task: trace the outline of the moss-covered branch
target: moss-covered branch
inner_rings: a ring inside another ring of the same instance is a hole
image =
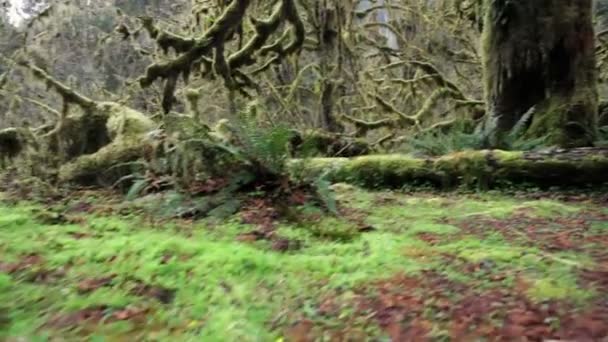
[[[62,83],[57,80],[42,69],[36,66],[28,60],[23,59],[16,62],[19,63],[18,64],[29,69],[34,76],[42,81],[50,88],[56,91],[62,98],[66,102],[75,104],[86,110],[92,108],[96,102],[81,94]]]
[[[153,19],[150,17],[141,17],[140,19],[144,28],[149,34],[152,39],[155,39],[159,47],[166,53],[167,53],[170,48],[175,50],[178,53],[186,52],[194,47],[196,40],[190,37],[183,37],[174,33],[163,30],[156,26]]]
[[[396,128],[398,125],[398,120],[394,119],[382,119],[374,121],[367,121],[355,118],[349,115],[343,114],[342,119],[354,125],[356,129],[355,136],[361,137],[365,135],[368,131],[383,128]]]
[[[259,52],[262,56],[274,51],[274,55],[263,63],[264,68],[279,61],[284,57],[298,51],[304,43],[305,35],[305,27],[299,16],[296,5],[294,0],[282,0],[277,3],[269,17],[263,20],[251,19],[254,29],[253,36],[237,51],[226,56],[227,49],[225,45],[242,23],[252,0],[233,0],[211,27],[199,38],[184,37],[162,30],[155,25],[152,19],[146,18],[141,19],[144,27],[161,48],[166,51],[170,48],[182,54],[170,61],[156,63],[149,66],[144,76],[140,78],[141,87],[147,87],[159,78],[165,80],[163,100],[163,108],[167,112],[171,109],[177,80],[180,74],[186,79],[198,63],[213,55],[213,66],[216,74],[224,78],[226,86],[232,90],[238,90],[246,94],[242,87],[254,85],[247,74],[237,69],[257,63],[255,55]],[[283,33],[282,38],[270,45],[265,45],[273,34],[277,31],[283,21],[289,22],[291,28]],[[289,36],[293,37],[284,46],[283,43]]]
[[[225,11],[203,35],[202,37],[195,40],[190,49],[178,57],[168,62],[155,63],[148,67],[145,75],[140,80],[141,87],[148,87],[156,80],[160,78],[167,79],[182,74],[189,74],[193,65],[203,57],[209,55],[212,49],[219,43],[223,43],[226,39],[242,21],[252,0],[233,0],[230,5],[226,7]]]
[[[135,161],[141,158],[146,147],[150,145],[150,141],[146,140],[147,135],[142,134],[117,138],[114,141],[98,150],[96,153],[82,156],[62,166],[59,172],[59,181],[64,182],[82,181],[91,182],[88,178],[101,176],[117,165]]]
[[[440,87],[449,89],[453,94],[454,98],[458,100],[467,100],[467,98],[462,90],[453,82],[448,79],[432,64],[427,62],[413,60],[408,63],[424,71],[427,75],[431,76],[434,82]]]
[[[281,23],[281,18],[285,10],[285,2],[280,2],[275,8],[270,17],[264,20],[259,20],[251,19],[255,30],[254,36],[245,44],[243,48],[228,57],[228,62],[231,68],[237,68],[241,66],[248,65],[255,63],[254,53],[263,47],[270,35],[276,31]]]

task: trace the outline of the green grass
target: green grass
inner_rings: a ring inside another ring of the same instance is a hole
[[[466,218],[478,216],[502,218],[524,208],[540,216],[577,212],[578,207],[551,201],[524,202],[498,195],[440,198],[429,195],[411,195],[369,192],[344,186],[337,195],[342,205],[368,212],[366,220],[375,230],[363,233],[357,231],[355,223],[343,218],[326,217],[315,223],[281,223],[276,232],[282,237],[301,241],[301,249],[284,253],[274,251],[268,241],[245,243],[237,241],[236,236],[254,229],[240,223],[237,217],[215,223],[201,222],[188,227],[173,223],[154,225],[136,216],[90,216],[80,224],[45,225],[34,219],[35,206],[0,207],[0,263],[19,262],[25,255],[38,254],[44,259],[42,269],[63,270],[64,276],[38,283],[27,281],[27,272],[10,275],[0,273],[0,338],[46,336],[79,339],[95,336],[109,339],[179,341],[272,341],[282,338],[284,329],[297,317],[315,317],[320,298],[336,291],[344,292],[398,273],[417,274],[422,270],[435,269],[454,279],[470,281],[476,277],[461,273],[440,257],[417,258],[407,252],[414,250],[449,253],[471,262],[491,260],[497,269],[519,271],[534,284],[527,295],[537,300],[574,298],[583,305],[594,293],[577,287],[573,268],[547,259],[536,248],[513,246],[499,236],[492,236],[483,240],[473,237],[457,237],[459,228],[438,222],[445,218]],[[88,327],[53,328],[45,324],[53,317],[102,304],[116,310],[127,307],[148,308],[146,322],[125,321]],[[136,281],[175,290],[175,299],[166,305],[151,297],[134,295],[130,292]],[[80,281],[115,275],[109,285],[85,294],[76,291]],[[442,237],[442,243],[433,247],[416,237],[420,233],[431,233]],[[87,235],[75,239],[74,233]]]

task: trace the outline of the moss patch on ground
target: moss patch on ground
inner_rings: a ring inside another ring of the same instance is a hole
[[[242,239],[254,228],[237,215],[224,220],[194,222],[155,220],[130,207],[96,210],[91,208],[104,199],[77,200],[51,209],[61,215],[43,215],[47,210],[37,205],[0,206],[0,338],[50,338],[107,340],[198,341],[242,340],[247,341],[296,340],[300,338],[393,337],[395,323],[404,331],[419,326],[412,320],[424,318],[425,332],[434,336],[450,335],[449,315],[435,304],[459,306],[468,294],[499,290],[513,296],[510,302],[556,303],[573,312],[589,309],[606,293],[599,282],[586,281],[581,275],[582,270],[601,270],[608,233],[604,228],[606,211],[599,204],[517,199],[497,194],[439,196],[425,193],[372,192],[345,185],[335,185],[342,215],[330,217],[301,209],[315,219],[278,222],[275,233],[284,241],[297,242],[298,248],[280,249],[267,239]],[[527,228],[513,225],[523,235],[515,237],[504,232],[499,224],[522,216],[535,218],[537,227],[575,235],[568,220],[579,220],[589,227],[583,234],[591,243],[556,249],[532,242]],[[424,310],[413,318],[405,314],[391,325],[379,318],[385,309],[382,305],[372,305],[386,287],[397,293],[412,291],[437,301],[421,305]],[[507,317],[511,309],[506,303],[502,309]],[[487,223],[486,232],[475,224]]]

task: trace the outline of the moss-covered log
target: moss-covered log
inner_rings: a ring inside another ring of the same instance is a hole
[[[571,185],[602,184],[608,182],[608,149],[592,148],[581,148],[566,150],[549,150],[542,152],[524,152],[495,150],[467,151],[430,159],[418,158],[407,155],[375,155],[352,158],[320,158],[291,161],[290,169],[294,176],[302,178],[312,178],[323,175],[333,182],[347,182],[369,187],[401,187],[408,184],[430,183],[442,187],[452,187],[460,184],[489,186],[502,183],[523,183],[541,185]]]
[[[500,146],[504,134],[510,131],[530,109],[535,108],[526,134],[531,138],[547,137],[550,144],[566,147],[591,146],[596,134],[598,102],[592,0],[554,0],[538,1],[522,0],[494,1],[486,0],[487,4],[482,45],[487,111],[489,115],[488,128],[491,145]]]
[[[59,164],[59,180],[65,182],[90,179],[94,176],[102,174],[109,168],[115,165],[139,159],[142,155],[141,150],[146,144],[146,135],[157,127],[156,123],[143,113],[131,108],[115,102],[93,100],[67,86],[42,69],[27,60],[19,60],[18,64],[29,69],[33,75],[59,94],[63,101],[63,110],[54,114],[59,114],[58,121],[51,131],[38,137],[45,153],[49,153],[57,157]],[[12,158],[21,153],[25,145],[30,145],[31,141],[24,141],[30,131],[24,128],[0,131],[0,156],[4,159]],[[71,106],[77,106],[80,110],[70,110]]]
[[[121,137],[113,141],[92,154],[84,155],[62,166],[59,171],[59,181],[65,182],[96,183],[99,177],[104,175],[114,167],[140,159],[144,154],[145,149],[152,144],[147,135],[138,135]]]

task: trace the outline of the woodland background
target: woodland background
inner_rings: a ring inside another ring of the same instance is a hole
[[[325,1],[302,1],[304,22],[309,36],[303,52],[253,74],[257,88],[250,98],[239,97],[237,106],[241,109],[253,105],[263,107],[264,121],[273,124],[284,123],[300,129],[317,128],[335,132],[355,132],[354,120],[376,121],[394,117],[396,113],[421,114],[420,124],[378,129],[366,135],[370,142],[389,142],[391,150],[411,150],[408,139],[457,123],[472,131],[483,115],[482,71],[478,47],[482,22],[479,1],[428,0],[386,1]],[[71,87],[94,99],[117,101],[155,117],[162,116],[162,83],[141,90],[136,80],[152,62],[169,58],[161,54],[155,43],[144,30],[134,31],[140,27],[137,16],[156,17],[160,26],[179,34],[189,35],[202,31],[223,6],[222,1],[166,1],[160,0],[98,1],[27,1],[22,2],[23,10],[29,17],[17,27],[11,25],[9,16],[10,4],[6,2],[0,16],[0,50],[5,57],[24,48],[34,63]],[[42,103],[59,111],[61,99],[30,78],[27,71],[14,68],[8,71],[6,63],[0,63],[0,74],[4,73],[0,98],[0,127],[20,126],[25,122],[35,125],[54,120]],[[195,101],[203,121],[211,124],[229,115],[228,93],[221,80],[212,76],[191,81],[186,87],[179,85],[173,112],[184,112]],[[608,1],[597,1],[598,59],[602,86],[605,81],[608,54],[605,33],[608,17]],[[445,81],[452,84],[462,93],[457,95],[441,93]],[[436,154],[451,152],[439,147],[429,147],[425,151]],[[608,115],[600,112],[600,126],[608,125]],[[191,89],[199,90],[200,96],[187,98]],[[267,13],[267,8],[259,4],[257,11]],[[442,76],[434,78],[431,66]],[[600,97],[608,96],[601,85]]]

